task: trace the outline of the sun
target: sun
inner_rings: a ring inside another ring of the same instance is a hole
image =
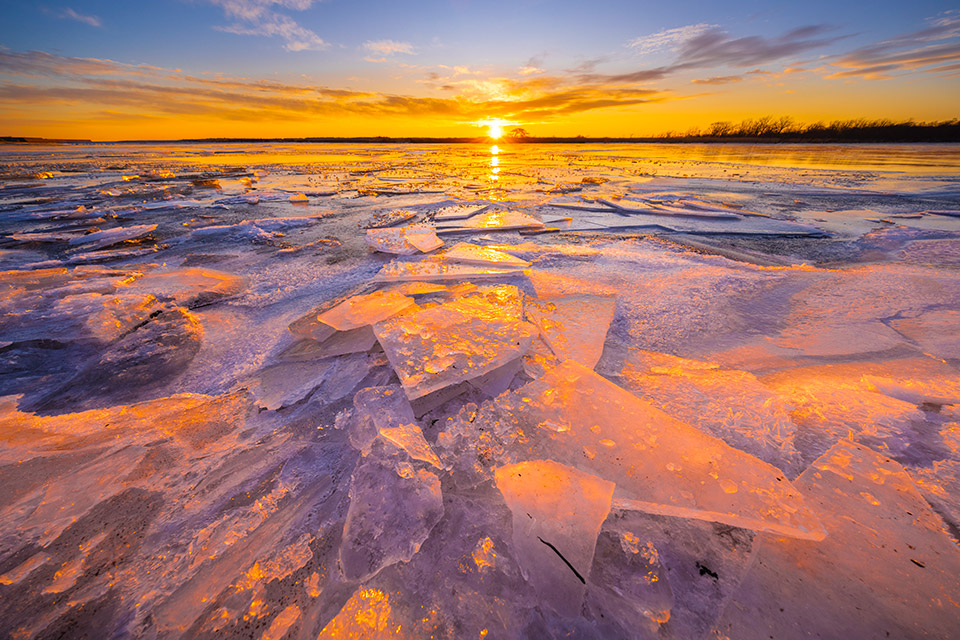
[[[503,137],[505,127],[515,124],[508,120],[488,118],[474,122],[474,126],[483,127],[487,127],[487,137],[492,140],[497,140]]]

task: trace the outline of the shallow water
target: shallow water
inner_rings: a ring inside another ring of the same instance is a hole
[[[0,146],[0,635],[176,637],[655,637],[848,635],[857,631],[943,634],[960,626],[960,608],[942,593],[956,593],[960,557],[960,145],[519,145],[163,144]]]

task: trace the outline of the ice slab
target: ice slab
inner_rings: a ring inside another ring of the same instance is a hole
[[[562,615],[577,616],[581,608],[600,527],[610,510],[614,487],[613,483],[566,465],[548,460],[532,460],[497,468],[495,475],[496,484],[512,513],[515,554],[527,580],[532,583],[542,602]]]
[[[672,206],[654,205],[627,200],[612,201],[605,199],[597,199],[597,202],[619,211],[634,213],[641,213],[649,215],[677,216],[709,219],[714,220],[738,220],[742,217],[734,213]]]
[[[397,209],[378,213],[364,224],[364,228],[369,229],[392,227],[406,221],[410,220],[418,215],[416,211],[405,209]]]
[[[584,295],[527,300],[525,310],[528,319],[540,329],[540,333],[555,355],[561,360],[574,360],[591,369],[596,365],[601,356],[606,335],[616,309],[616,298],[608,296],[594,296]]]
[[[756,456],[784,471],[790,477],[796,477],[804,467],[793,442],[797,429],[790,416],[793,406],[786,400],[761,383],[753,374],[745,371],[719,369],[716,364],[651,352],[631,350],[617,374],[623,386],[676,418],[724,441],[731,446]]]
[[[394,316],[415,304],[413,299],[395,292],[386,291],[376,291],[369,294],[353,296],[328,310],[311,317],[317,322],[328,326],[337,331],[347,331],[374,324]]]
[[[461,231],[482,231],[528,229],[536,229],[544,226],[541,221],[528,214],[513,210],[503,210],[499,211],[492,211],[474,216],[458,222],[454,225],[448,225],[438,229],[442,232]]]
[[[397,427],[380,428],[379,435],[383,438],[403,450],[413,459],[425,462],[438,469],[441,469],[441,462],[425,439],[421,429],[415,424],[404,424]]]
[[[628,530],[621,532],[604,530],[598,535],[588,582],[591,606],[610,612],[626,627],[621,633],[630,633],[629,629],[644,629],[652,638],[662,623],[669,621],[674,604],[674,596],[658,549],[649,539],[641,537]]]
[[[214,270],[195,268],[186,268],[168,271],[150,273],[129,283],[125,282],[119,292],[124,293],[151,294],[161,300],[171,300],[179,305],[190,307],[206,304],[227,297],[236,295],[245,289],[248,283],[248,278]]]
[[[401,425],[414,423],[414,417],[411,407],[399,385],[363,388],[355,394],[353,401],[355,411],[349,425],[349,440],[356,449],[366,451],[382,430],[396,427]]]
[[[455,205],[442,207],[435,212],[435,220],[440,221],[468,219],[484,210],[489,206],[488,205]]]
[[[411,255],[421,252],[427,252],[441,247],[444,243],[437,236],[434,228],[422,225],[410,225],[403,227],[371,228],[367,230],[366,235],[367,244],[377,251],[399,255]]]
[[[419,633],[411,632],[405,618],[397,614],[396,605],[391,606],[391,595],[377,588],[361,587],[351,597],[338,613],[322,630],[316,640],[343,640],[349,638],[376,638],[380,640],[412,640],[421,637]]]
[[[521,295],[517,287],[503,285],[482,290],[475,295],[439,305],[420,307],[377,325],[374,332],[400,379],[408,398],[412,400],[449,386],[476,378],[492,371],[524,354],[537,330],[521,319]]]
[[[154,296],[145,294],[130,294],[108,295],[93,292],[66,296],[57,302],[55,309],[56,313],[81,318],[87,331],[101,342],[110,342],[147,320],[160,305]]]
[[[917,344],[927,353],[938,358],[953,359],[960,359],[960,341],[956,338],[960,333],[960,311],[953,309],[944,309],[927,312],[911,318],[901,318],[890,321],[890,326],[895,330]]]
[[[374,278],[374,282],[398,282],[423,280],[434,281],[501,278],[522,275],[523,269],[460,264],[443,260],[434,259],[417,261],[393,261],[382,268]]]
[[[517,422],[525,437],[513,443],[511,458],[549,457],[617,483],[616,505],[653,513],[706,520],[817,541],[825,535],[814,512],[805,506],[803,497],[777,468],[673,418],[574,361],[566,361],[517,391],[498,398],[497,408]]]
[[[879,638],[954,637],[960,626],[960,606],[956,598],[960,585],[960,549],[941,529],[940,520],[918,493],[906,473],[897,463],[863,446],[841,440],[801,475],[796,484],[820,515],[828,536],[817,544],[769,536],[758,542],[755,561],[716,626],[719,637],[758,639],[796,637]]]
[[[435,256],[450,261],[465,264],[472,264],[505,267],[525,268],[531,266],[531,263],[499,250],[463,242],[447,248]]]
[[[340,565],[345,577],[351,580],[365,580],[390,564],[409,561],[443,515],[443,505],[439,478],[434,473],[373,455],[363,457],[351,477],[350,502],[340,548]]]
[[[154,224],[146,224],[127,227],[121,227],[90,233],[70,240],[69,244],[75,246],[82,246],[82,249],[88,251],[110,246],[121,242],[144,238],[156,230],[158,225]]]

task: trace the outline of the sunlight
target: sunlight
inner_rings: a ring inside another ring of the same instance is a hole
[[[502,119],[484,119],[475,122],[474,125],[487,128],[487,136],[492,140],[497,140],[503,137],[505,127],[515,124],[516,123]]]

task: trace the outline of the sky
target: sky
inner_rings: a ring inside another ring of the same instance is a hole
[[[405,0],[140,0],[136,2],[0,0],[0,135],[116,140],[215,137],[404,136],[484,136],[491,121],[538,136],[646,136],[765,116],[787,116],[804,123],[856,118],[929,121],[960,118],[960,11],[954,2],[874,0],[867,2],[808,1],[785,4],[751,0],[676,0],[655,3],[636,0]]]

